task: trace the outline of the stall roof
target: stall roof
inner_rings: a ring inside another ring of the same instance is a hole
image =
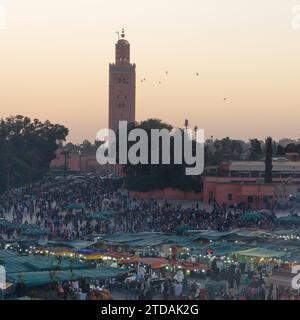
[[[40,256],[35,256],[32,255],[28,256],[12,256],[8,257],[0,258],[0,262],[6,269],[7,274],[22,272],[43,271],[53,270],[57,268],[61,270],[67,270],[71,268],[76,269],[85,268],[84,264],[78,261],[78,260],[63,258],[60,260],[54,257],[46,256],[48,257]]]
[[[49,241],[45,243],[43,243],[44,246],[62,247],[76,249],[84,249],[89,247],[97,243],[98,242],[92,241],[88,241],[81,240],[77,241],[68,241],[64,242],[58,241]]]
[[[0,260],[4,258],[12,257],[16,257],[17,255],[18,254],[14,251],[10,250],[0,250]]]
[[[140,261],[139,262],[143,263],[143,264],[151,266],[152,269],[158,269],[160,268],[171,264],[169,260],[168,259],[160,258],[142,258],[138,260]]]
[[[107,242],[116,243],[122,244],[130,246],[152,246],[165,244],[169,238],[169,235],[164,234],[162,233],[148,232],[144,232],[142,233],[130,234],[120,233],[116,233],[112,235],[106,236],[103,237],[103,240]]]
[[[192,247],[196,246],[195,241],[200,240],[215,241],[224,239],[225,240],[247,240],[247,241],[256,239],[260,238],[277,237],[270,232],[263,231],[243,230],[238,230],[223,232],[212,230],[188,230],[183,236],[181,235],[168,234],[151,232],[145,233],[128,234],[122,233],[118,233],[102,237],[104,242],[116,244],[121,244],[133,247],[146,246],[155,246],[167,244],[172,244],[180,246]]]
[[[246,250],[236,252],[236,254],[246,256],[256,257],[269,258],[279,258],[284,256],[288,253],[279,251],[271,250],[265,248],[255,247],[257,248],[253,248]]]
[[[99,280],[112,278],[120,276],[129,272],[129,269],[117,269],[109,267],[102,267],[104,268],[91,269],[77,270],[72,272],[68,271],[61,271],[53,273],[47,271],[37,272],[18,273],[12,274],[8,276],[10,280],[16,283],[23,282],[27,287],[31,287],[44,285],[55,282],[60,282],[67,281],[78,280],[82,278],[99,279]]]

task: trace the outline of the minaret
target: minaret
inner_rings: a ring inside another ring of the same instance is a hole
[[[124,28],[122,31],[121,37],[116,44],[115,53],[115,63],[109,65],[109,129],[117,130],[119,125],[119,121],[127,121],[128,123],[135,122],[135,118],[136,76],[135,72],[136,68],[135,64],[130,64],[130,44],[125,38]]]

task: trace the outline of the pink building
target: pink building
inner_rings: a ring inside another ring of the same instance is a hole
[[[75,153],[71,153],[69,154],[68,154],[66,159],[67,169],[69,171],[81,173],[79,172],[95,172],[112,171],[112,169],[105,165],[99,165],[96,159],[96,155],[82,155]],[[65,158],[64,154],[61,153],[61,150],[58,150],[57,154],[56,159],[53,160],[50,165],[50,168],[56,170],[63,170],[65,165]]]
[[[202,201],[202,193],[190,192],[183,191],[176,189],[168,188],[164,188],[166,189],[154,190],[146,192],[136,192],[132,191],[128,194],[132,197],[136,196],[137,197],[144,199],[149,199],[151,198],[163,200],[176,200],[181,201],[185,200],[194,201]]]
[[[203,201],[208,202],[214,200],[220,205],[224,204],[229,205],[239,204],[243,204],[247,207],[254,209],[270,208],[274,205],[275,195],[275,186],[272,184],[258,184],[254,182],[235,182],[225,178],[213,177],[205,177],[203,185]]]
[[[265,165],[263,161],[235,161],[216,166],[207,167],[203,183],[203,199],[207,202],[214,199],[220,205],[224,204],[228,205],[239,204],[243,204],[247,207],[254,209],[270,208],[276,204],[288,204],[291,198],[296,198],[300,199],[300,162],[287,159],[273,159],[273,184],[264,184],[264,177]]]

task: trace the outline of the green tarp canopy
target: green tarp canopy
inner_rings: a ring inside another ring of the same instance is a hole
[[[66,208],[70,210],[81,210],[85,207],[81,204],[75,203],[73,203],[66,206]]]
[[[230,237],[238,235],[233,231],[223,232],[212,230],[190,230],[186,232],[185,233],[185,234],[190,235],[192,240],[194,241],[199,240],[213,240],[226,239]]]
[[[90,220],[109,220],[109,217],[101,213],[92,213],[94,214],[90,214],[86,217]]]
[[[154,246],[172,244],[183,247],[195,248],[197,249],[199,248],[199,244],[193,241],[204,239],[202,240],[216,240],[224,238],[225,239],[232,239],[234,240],[244,238],[247,236],[241,235],[235,232],[221,232],[209,230],[204,231],[204,230],[190,230],[184,233],[190,236],[185,236],[160,233],[152,232],[145,232],[133,234],[126,233],[116,233],[111,235],[107,235],[103,237],[104,241],[109,243],[120,244],[133,247],[134,246]],[[248,240],[253,238],[247,238]]]
[[[23,232],[22,230],[22,235],[29,236],[44,236],[48,234],[49,232],[46,230],[44,230],[36,228],[31,228],[27,229],[26,228]]]
[[[10,226],[12,224],[10,222],[4,219],[0,219],[0,227],[2,227],[6,228]]]
[[[112,216],[118,214],[118,211],[117,211],[110,209],[109,210],[105,210],[100,213],[103,213],[105,215],[111,215]]]
[[[105,236],[104,235],[103,240],[107,242],[121,244],[129,246],[155,246],[165,244],[167,244],[170,237],[170,235],[162,234],[164,233],[148,232],[142,232],[140,233],[133,234],[125,233],[116,233],[112,235]]]
[[[57,248],[57,247],[61,248],[78,249],[85,249],[97,243],[96,241],[91,241],[79,240],[75,241],[52,241],[38,242],[40,243],[42,247],[49,248],[54,247],[52,248]]]
[[[240,221],[251,222],[258,221],[264,218],[263,215],[257,212],[249,212],[244,214],[240,217],[239,218]]]
[[[98,243],[94,241],[77,240],[79,241],[52,241],[42,242],[42,245],[46,247],[62,247],[74,249],[83,249],[87,248],[92,245]]]
[[[290,229],[289,230],[285,229],[283,230],[278,230],[273,232],[274,235],[279,236],[288,236],[292,235],[296,236],[300,236],[300,230]]]
[[[119,269],[108,267],[102,267],[95,269],[90,269],[76,270],[72,272],[70,271],[46,272],[48,271],[40,272],[31,272],[10,274],[8,277],[9,280],[15,283],[24,283],[26,287],[31,287],[45,285],[50,283],[70,281],[79,280],[83,278],[96,279],[101,280],[113,278],[126,274],[131,270],[127,269]]]
[[[174,234],[167,234],[156,232],[144,232],[132,234],[130,233],[117,233],[110,235],[104,235],[102,240],[110,244],[117,244],[134,247],[145,246],[155,246],[167,244],[174,244],[183,247],[187,247],[201,250],[201,244],[195,242],[200,240],[213,241],[234,241],[239,240],[248,242],[254,240],[258,240],[262,241],[265,239],[278,238],[278,234],[274,232],[255,230],[257,231],[249,230],[236,230],[225,232],[221,232],[213,230],[187,230],[184,235]]]
[[[249,245],[243,244],[229,243],[223,242],[221,243],[215,243],[199,244],[195,245],[192,247],[193,251],[193,253],[197,254],[206,255],[207,253],[208,248],[214,252],[211,253],[215,256],[224,256],[228,254],[232,254],[242,250],[246,250],[252,247]]]
[[[244,244],[237,244],[231,243],[233,244],[225,243],[217,243],[215,244],[214,244],[206,246],[207,248],[213,250],[213,255],[218,256],[224,256],[228,254],[232,254],[239,251],[247,249],[249,249],[249,246]]]
[[[23,224],[19,224],[11,223],[8,225],[8,228],[15,229],[22,229]]]
[[[190,239],[187,237],[179,235],[170,235],[164,240],[164,244],[172,244],[183,247],[190,247],[191,243],[191,239]]]
[[[21,227],[20,228],[23,230],[27,230],[40,229],[40,227],[38,225],[34,224],[23,224],[19,226]]]
[[[87,248],[92,245],[97,243],[96,241],[92,241],[78,240],[79,241],[73,240],[75,241],[67,242],[63,242],[66,244],[71,248],[78,249],[83,249]]]
[[[135,247],[155,246],[164,245],[175,245],[183,247],[184,246],[191,246],[191,238],[183,236],[171,234],[167,234],[156,232],[142,232],[134,234],[126,233],[116,233],[112,235],[107,235],[102,238],[105,242],[117,244],[122,244],[126,246]]]
[[[283,223],[289,224],[293,224],[296,223],[294,224],[300,223],[300,217],[292,216],[286,216],[278,218],[278,222]]]
[[[17,255],[18,254],[14,251],[10,250],[0,250],[0,260],[5,258],[12,257],[16,257]]]
[[[225,232],[221,232],[213,230],[190,230],[186,232],[183,234],[189,235],[191,239],[195,240],[193,241],[200,240],[212,240],[214,241],[223,239],[226,240],[249,240],[266,237],[275,237],[275,236],[272,232],[268,232],[257,230],[258,231],[246,230],[236,230]]]
[[[108,220],[113,217],[119,212],[111,210],[105,210],[107,211],[103,211],[89,214],[87,217],[88,219],[93,220]]]
[[[4,219],[0,219],[0,226],[2,227],[15,229],[19,229],[23,230],[33,228],[38,228],[40,227],[34,224],[18,224],[12,223]]]
[[[265,248],[255,247],[257,248],[253,248],[246,250],[236,252],[237,255],[244,256],[254,257],[267,258],[279,258],[284,256],[288,253],[279,251],[271,250]]]
[[[86,265],[77,260],[72,259],[68,258],[63,258],[59,259],[55,257],[49,256],[43,257],[45,256],[36,256],[32,255],[28,256],[19,256],[9,256],[0,258],[0,265],[4,266],[7,274],[17,273],[22,272],[43,271],[54,270],[58,269],[61,270],[67,270],[71,268],[76,269],[81,269],[86,267]]]
[[[260,230],[256,230],[254,231],[250,231],[243,233],[237,233],[241,235],[243,234],[247,237],[254,238],[274,238],[276,235],[275,236],[273,232],[264,231]]]

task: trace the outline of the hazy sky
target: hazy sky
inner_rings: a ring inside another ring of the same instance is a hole
[[[157,117],[177,126],[182,126],[186,117],[191,124],[205,129],[206,136],[222,137],[227,136],[247,139],[251,137],[300,137],[300,30],[294,30],[291,25],[293,5],[300,4],[300,0],[124,0],[0,0],[0,5],[6,7],[8,21],[7,30],[0,30],[0,118],[13,114],[22,114],[64,124],[70,129],[69,141],[78,142],[86,138],[94,140],[97,130],[107,126],[108,110],[108,64],[114,60],[114,49],[117,38],[115,32],[125,26],[126,38],[130,41],[132,62],[137,63],[137,120]],[[140,83],[141,78],[147,78],[146,82]]]

